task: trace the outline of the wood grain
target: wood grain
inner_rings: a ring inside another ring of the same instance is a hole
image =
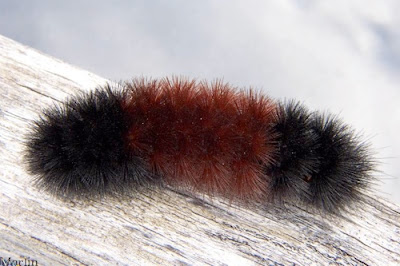
[[[68,97],[82,91],[87,91],[108,81],[102,78],[10,40],[0,36],[0,232],[0,257],[18,259],[25,257],[37,260],[39,265],[187,265],[266,265],[270,264],[291,265],[329,264],[346,265],[400,265],[400,207],[381,199],[373,193],[366,196],[364,201],[356,205],[341,217],[321,214],[294,204],[284,206],[239,206],[220,199],[210,199],[170,189],[151,189],[121,198],[105,198],[87,202],[58,200],[36,189],[32,184],[32,178],[24,170],[23,141],[32,120],[37,119],[43,108],[63,101]]]

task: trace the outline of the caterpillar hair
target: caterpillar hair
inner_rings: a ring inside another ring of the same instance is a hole
[[[86,94],[69,99],[65,104],[45,110],[40,119],[33,126],[27,140],[26,159],[29,172],[36,176],[36,184],[50,193],[63,198],[90,197],[130,192],[153,185],[166,185],[200,192],[211,196],[215,195],[245,202],[264,202],[296,199],[314,207],[331,212],[339,210],[358,199],[371,180],[372,160],[366,144],[360,141],[354,131],[334,116],[309,111],[306,107],[295,101],[276,102],[265,96],[250,90],[238,90],[220,81],[210,83],[173,77],[161,79],[135,79],[116,88],[106,85]]]

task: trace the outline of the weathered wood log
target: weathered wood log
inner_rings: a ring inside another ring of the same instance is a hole
[[[36,260],[39,265],[80,264],[96,265],[167,264],[184,264],[241,265],[264,264],[302,265],[317,264],[354,264],[391,265],[400,264],[400,207],[381,199],[371,191],[364,200],[340,216],[320,214],[293,204],[282,206],[267,205],[261,206],[239,206],[217,198],[210,199],[169,189],[151,189],[121,198],[106,197],[100,200],[84,201],[62,201],[40,191],[32,185],[32,176],[25,172],[23,155],[25,138],[31,121],[37,119],[42,109],[79,92],[90,90],[107,80],[0,36],[0,236],[0,258],[20,260],[25,257]]]

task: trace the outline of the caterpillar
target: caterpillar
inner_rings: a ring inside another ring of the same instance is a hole
[[[63,198],[91,197],[130,192],[150,186],[162,186],[166,185],[245,202],[268,202],[278,200],[295,199],[322,210],[333,211],[341,209],[357,199],[370,182],[373,163],[368,147],[351,128],[335,116],[318,112],[313,112],[297,101],[276,101],[253,90],[241,90],[221,81],[207,82],[173,77],[158,79],[137,78],[116,87],[107,84],[90,92],[70,98],[64,104],[44,110],[40,118],[34,123],[26,141],[26,159],[28,172],[35,176],[36,184],[50,193]]]

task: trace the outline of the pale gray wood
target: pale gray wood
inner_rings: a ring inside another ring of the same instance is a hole
[[[223,200],[203,198],[167,189],[154,189],[121,199],[109,198],[87,202],[75,201],[64,202],[54,198],[32,186],[32,177],[24,171],[23,140],[31,121],[37,118],[43,108],[65,100],[69,96],[81,91],[88,91],[107,80],[0,36],[0,253],[1,257],[19,259],[23,256],[38,260],[40,265],[78,265],[82,264],[95,265],[205,264],[220,265],[292,264],[305,265],[316,264],[391,265],[400,264],[400,208],[370,193],[365,200],[341,217],[318,214],[303,208],[288,204],[286,208],[275,206],[239,206]]]

